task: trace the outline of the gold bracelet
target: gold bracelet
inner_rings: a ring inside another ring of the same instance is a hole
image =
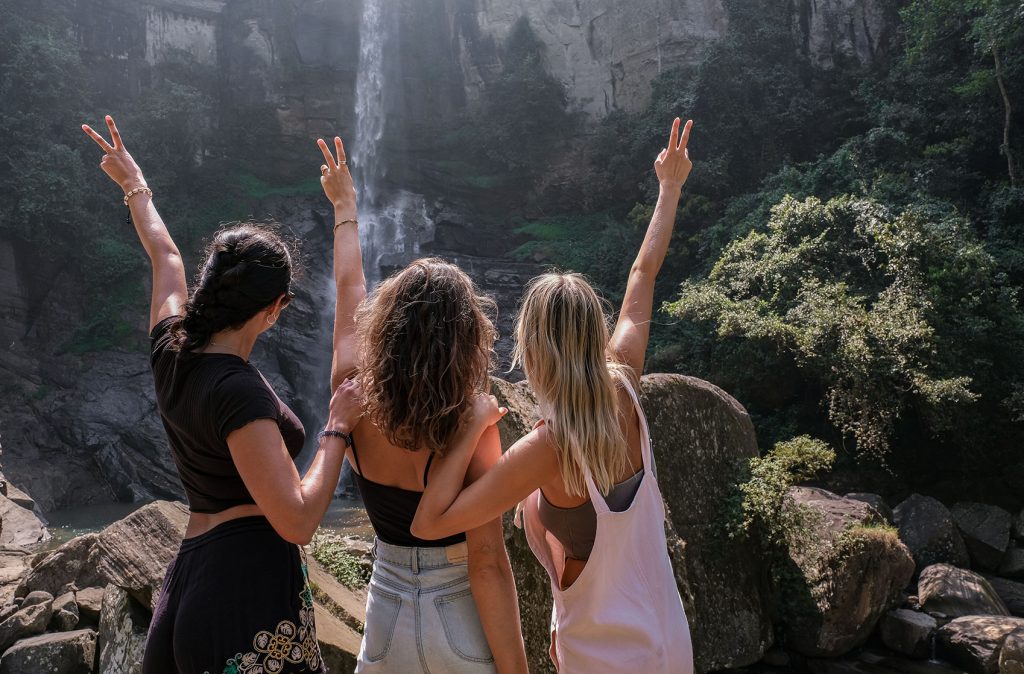
[[[147,186],[141,186],[133,189],[126,193],[123,200],[125,206],[128,206],[130,198],[135,195],[141,193],[146,192],[151,198],[153,195],[153,191]]]
[[[334,226],[333,232],[336,233],[337,229],[341,226],[345,224],[351,223],[355,224],[358,229],[358,223],[357,219],[346,219],[336,223]]]

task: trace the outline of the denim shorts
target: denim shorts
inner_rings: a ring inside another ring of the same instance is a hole
[[[375,544],[375,560],[368,592],[365,629],[355,673],[438,674],[472,674],[497,672],[469,585],[466,544],[462,543],[440,548],[406,547],[387,544],[378,539]]]

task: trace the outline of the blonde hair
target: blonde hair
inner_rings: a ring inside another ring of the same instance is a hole
[[[632,368],[614,361],[607,352],[609,328],[600,298],[582,275],[550,273],[534,278],[529,284],[516,321],[516,340],[513,352],[513,367],[521,365],[544,410],[551,418],[544,419],[555,446],[565,489],[572,496],[588,495],[584,467],[588,469],[598,489],[606,496],[628,463],[626,440],[619,417],[617,385],[636,380]]]

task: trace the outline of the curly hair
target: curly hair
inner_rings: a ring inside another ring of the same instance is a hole
[[[282,295],[291,300],[290,286],[293,278],[293,256],[288,244],[270,226],[253,224],[238,224],[224,227],[215,234],[205,250],[205,261],[197,274],[193,293],[184,308],[184,316],[171,327],[174,348],[180,351],[190,351],[203,348],[217,331],[239,327]]]
[[[486,387],[497,333],[488,314],[495,308],[491,299],[481,295],[472,280],[456,266],[434,257],[415,261],[380,284],[373,297],[363,302],[356,314],[357,333],[362,365],[360,375],[368,417],[393,445],[411,450],[425,449],[444,454],[474,393]]]

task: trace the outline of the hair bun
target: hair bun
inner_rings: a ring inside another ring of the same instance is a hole
[[[200,348],[208,342],[212,334],[220,330],[239,327],[258,312],[289,291],[291,279],[291,254],[287,246],[273,230],[256,225],[239,225],[221,230],[208,245],[206,261],[202,268],[191,298],[186,304],[183,319],[175,329],[177,347],[185,351]]]

